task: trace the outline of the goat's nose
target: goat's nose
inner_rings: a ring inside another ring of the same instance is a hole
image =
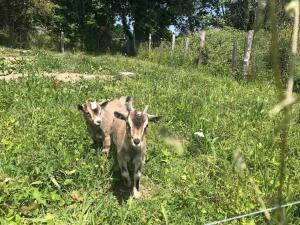
[[[136,138],[133,140],[133,141],[135,145],[138,145],[140,143],[140,139]]]

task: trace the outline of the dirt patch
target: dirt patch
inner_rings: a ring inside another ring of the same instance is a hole
[[[31,58],[32,57],[26,56],[27,57],[23,56],[4,56],[4,62],[7,63],[11,63],[19,61],[29,61]]]
[[[41,76],[52,77],[58,80],[65,82],[74,82],[78,81],[82,79],[86,80],[90,80],[94,79],[99,80],[111,80],[114,78],[110,75],[90,74],[84,74],[68,72],[65,72],[61,73],[43,73],[36,76]],[[26,74],[23,74],[17,73],[19,74],[12,74],[4,76],[0,76],[0,80],[7,80],[5,81],[15,80],[21,77],[26,77],[30,75]]]
[[[25,77],[28,75],[24,74],[12,74],[8,75],[0,76],[0,80],[4,80],[8,81],[11,80],[15,80],[21,77]]]
[[[66,82],[77,81],[82,80],[80,79],[90,80],[94,79],[99,80],[111,80],[113,76],[109,75],[89,74],[83,74],[77,73],[65,72],[63,73],[45,73],[43,74],[44,76],[53,77],[58,80]]]
[[[154,194],[155,194],[158,188],[156,185],[150,182],[147,182],[147,185],[144,181],[144,184],[140,184],[141,194],[142,192],[142,198],[148,198],[152,196]]]

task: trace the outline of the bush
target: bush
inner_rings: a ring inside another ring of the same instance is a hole
[[[46,32],[37,32],[39,33],[30,36],[30,44],[28,44],[32,47],[45,49],[54,50],[58,50],[59,48],[59,39],[58,37],[54,37],[49,34]],[[69,45],[68,44],[69,41],[65,39],[65,45]]]

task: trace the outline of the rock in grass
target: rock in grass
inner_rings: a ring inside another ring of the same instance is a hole
[[[204,138],[205,136],[202,130],[199,131],[194,133],[194,135],[195,135],[201,138]]]

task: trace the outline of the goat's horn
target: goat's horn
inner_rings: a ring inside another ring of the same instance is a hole
[[[143,113],[147,113],[148,107],[148,105],[146,105],[144,109]]]
[[[127,112],[128,110],[129,112],[134,111],[134,109],[132,105],[132,103],[126,103]]]

